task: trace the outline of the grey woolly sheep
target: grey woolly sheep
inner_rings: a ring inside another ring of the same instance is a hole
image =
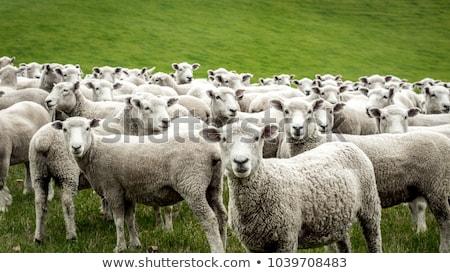
[[[32,186],[29,167],[28,152],[29,142],[36,131],[42,126],[50,122],[50,116],[45,108],[38,104],[30,101],[22,101],[0,111],[0,163],[0,211],[6,211],[12,200],[6,185],[6,179],[8,175],[8,171],[10,166],[24,163],[26,168],[26,176],[24,190],[24,195],[32,190]]]
[[[450,190],[450,169],[447,164],[450,160],[450,139],[441,134],[432,132],[411,132],[403,134],[380,134],[360,136],[356,135],[344,135],[332,134],[322,135],[317,132],[317,128],[312,117],[313,111],[318,108],[317,102],[307,107],[294,109],[292,106],[281,101],[273,101],[273,105],[285,113],[284,133],[285,137],[283,142],[290,152],[286,156],[293,156],[316,147],[328,141],[347,141],[355,144],[364,151],[373,163],[377,185],[382,207],[386,208],[399,204],[412,201],[419,197],[425,198],[439,225],[441,238],[440,245],[440,252],[450,252],[450,206],[449,202]]]
[[[298,248],[311,248],[337,242],[340,252],[351,252],[349,233],[354,222],[358,219],[362,225],[369,252],[381,252],[381,232],[380,228],[381,208],[376,189],[375,176],[371,162],[363,152],[351,143],[327,144],[298,156],[287,159],[262,159],[263,141],[276,137],[278,133],[278,126],[270,123],[262,128],[250,124],[232,123],[220,129],[213,127],[204,129],[200,132],[207,140],[220,143],[222,161],[224,165],[230,193],[228,209],[230,226],[248,252],[296,252]]]
[[[43,66],[42,73],[40,79],[40,81],[39,88],[51,92],[54,85],[63,81],[63,71],[62,73],[63,66],[59,64],[44,64]]]
[[[117,236],[116,252],[125,250],[127,246],[124,232],[124,223],[126,221],[130,236],[130,248],[137,248],[141,245],[137,233],[135,222],[135,208],[137,203],[155,206],[164,205],[172,205],[184,200],[188,203],[193,212],[197,216],[205,231],[212,252],[224,252],[226,244],[226,213],[222,198],[222,168],[220,158],[220,152],[216,146],[203,143],[183,143],[173,140],[163,143],[156,144],[144,141],[139,137],[128,136],[125,144],[123,136],[120,141],[112,141],[110,136],[101,137],[94,134],[90,128],[98,126],[98,120],[90,120],[80,117],[72,117],[63,122],[57,121],[53,123],[54,128],[63,130],[65,138],[66,146],[74,156],[77,163],[96,191],[101,193],[111,207],[116,226]],[[127,160],[108,160],[112,158],[118,159],[126,155]],[[183,161],[183,168],[177,163]]]

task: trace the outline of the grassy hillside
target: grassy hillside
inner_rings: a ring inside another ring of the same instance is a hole
[[[426,77],[450,81],[448,70],[448,54],[450,47],[450,25],[446,12],[450,7],[450,2],[441,0],[431,1],[370,1],[366,0],[328,1],[250,1],[202,1],[198,0],[182,1],[105,1],[101,2],[64,0],[34,1],[0,1],[2,40],[0,44],[0,56],[17,56],[16,64],[34,61],[41,63],[51,62],[80,64],[85,73],[90,73],[93,66],[156,67],[156,71],[172,72],[171,63],[185,61],[202,64],[195,76],[204,78],[207,70],[221,67],[254,74],[254,80],[282,73],[296,74],[296,78],[312,77],[316,74],[340,74],[346,79],[355,80],[362,75],[381,74],[393,74],[413,82]],[[113,224],[102,220],[98,214],[99,199],[89,190],[80,192],[76,200],[76,219],[79,237],[77,242],[66,242],[59,195],[50,204],[46,227],[46,240],[44,245],[34,245],[33,240],[35,224],[33,196],[22,196],[23,185],[14,181],[24,178],[23,166],[11,167],[8,184],[13,194],[13,205],[7,213],[0,214],[0,252],[110,252],[115,244],[115,230]],[[175,220],[173,234],[156,229],[152,208],[138,206],[137,219],[141,241],[144,246],[157,245],[161,252],[209,252],[204,232],[184,202],[179,217]],[[438,252],[439,234],[437,225],[431,213],[427,213],[428,233],[418,235],[412,230],[408,208],[401,206],[383,210],[383,251],[388,252]],[[356,224],[352,238],[354,252],[366,251],[360,228]],[[231,232],[227,252],[245,251]]]
[[[392,74],[413,81],[428,77],[449,81],[447,54],[450,47],[450,25],[446,15],[450,2],[442,0],[426,1],[370,1],[366,0],[326,1],[207,1],[196,0],[186,1],[106,1],[101,3],[85,1],[53,0],[43,2],[18,0],[14,1],[4,1],[0,7],[2,14],[1,26],[2,32],[1,54],[17,57],[18,62],[42,62],[79,63],[87,74],[93,66],[108,65],[130,67],[156,66],[157,71],[171,72],[171,63],[184,61],[201,63],[197,76],[206,76],[206,70],[224,67],[254,74],[254,79],[281,73],[295,74],[297,78],[312,77],[317,73],[341,74],[346,79],[355,80],[360,76],[374,74]]]

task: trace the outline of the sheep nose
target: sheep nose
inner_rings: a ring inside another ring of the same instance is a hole
[[[81,150],[81,145],[75,146],[72,145],[72,148],[74,152],[79,152],[80,148]]]
[[[319,125],[322,131],[326,131],[324,130],[329,126],[327,125]]]
[[[309,96],[311,94],[311,90],[305,90],[305,95]]]
[[[234,162],[239,165],[242,165],[248,162],[249,160],[249,158],[245,157],[241,157],[233,159]]]
[[[231,113],[236,113],[237,111],[237,109],[229,109]]]
[[[168,119],[164,119],[163,121],[162,119],[162,127],[164,128],[168,128],[169,126],[169,120]]]
[[[303,126],[293,125],[292,127],[295,131],[299,131],[304,128],[303,127]]]
[[[187,81],[190,82],[192,81],[192,77],[187,77]]]

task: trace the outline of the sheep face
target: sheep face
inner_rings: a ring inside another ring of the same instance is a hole
[[[291,81],[294,79],[295,75],[280,74],[273,77],[274,80],[276,85],[282,85],[291,86]]]
[[[236,90],[244,87],[241,76],[237,74],[232,72],[227,72],[229,73],[219,74],[214,76],[214,81],[213,81],[216,86],[219,86],[228,87],[234,90]]]
[[[262,128],[258,127],[252,123],[242,122],[236,122],[225,126],[220,129],[213,127],[205,128],[200,131],[200,133],[206,140],[219,143],[221,150],[221,156],[227,175],[234,176],[240,178],[245,178],[251,176],[257,169],[262,158],[262,153],[264,141],[274,139],[278,134],[278,125],[274,124],[268,124]]]
[[[366,87],[370,89],[384,88],[386,87],[385,85],[386,83],[388,78],[376,74],[369,77],[360,77],[359,79],[364,87]]]
[[[91,81],[86,83],[86,86],[92,90],[93,91],[92,98],[93,101],[112,101],[113,99],[113,90],[115,89],[115,85],[105,80],[94,80],[96,81]]]
[[[62,82],[55,85],[54,86],[50,94],[46,98],[45,103],[46,101],[47,106],[50,110],[54,109],[68,113],[72,111],[76,104],[76,97],[74,93],[79,87],[79,83]]]
[[[42,69],[42,65],[35,62],[32,62],[25,65],[26,69],[26,77],[31,78],[38,79],[41,77]]]
[[[319,99],[312,102],[307,101],[301,98],[292,98],[292,99],[281,101],[283,100],[274,99],[270,101],[271,105],[276,109],[283,112],[284,119],[283,120],[284,131],[291,139],[300,140],[306,137],[309,131],[314,129],[316,125],[313,121],[314,121],[314,112],[318,111],[322,107],[323,99]]]
[[[129,102],[132,106],[138,109],[136,117],[140,122],[144,132],[151,133],[163,131],[167,129],[169,125],[170,117],[167,110],[168,107],[176,103],[179,100],[176,98],[166,98],[166,99],[153,96],[146,94],[137,94],[132,97]]]
[[[318,126],[319,131],[322,133],[330,133],[334,124],[334,113],[340,113],[343,109],[345,105],[345,104],[341,102],[334,104],[334,105],[325,101],[324,101],[323,105],[318,110],[314,111],[314,119],[316,123]]]
[[[383,108],[389,105],[395,104],[393,100],[395,92],[394,89],[390,88],[392,89],[379,88],[371,90],[363,87],[359,89],[361,93],[365,94],[368,98],[368,102],[366,106],[366,112],[370,117],[369,110],[371,108]]]
[[[193,79],[193,71],[199,69],[200,65],[196,63],[192,65],[186,62],[182,62],[184,63],[178,63],[180,64],[174,63],[173,62],[172,67],[175,71],[175,79],[177,83],[178,84],[182,84],[191,83]]]
[[[413,117],[420,113],[420,109],[415,107],[408,109],[395,105],[391,105],[381,109],[379,108],[371,108],[369,112],[372,116],[376,118],[378,127],[380,133],[389,133],[393,134],[398,133],[404,133],[408,131],[408,118]]]
[[[307,78],[303,78],[300,80],[294,80],[293,83],[298,86],[296,87],[307,96],[309,96],[312,92],[313,81],[311,79]]]
[[[342,86],[338,87],[338,86],[327,85],[323,87],[313,87],[311,90],[321,98],[331,103],[331,104],[335,104],[340,101],[340,94],[345,91],[347,90],[347,86]]]
[[[424,88],[425,100],[425,110],[427,114],[449,113],[450,109],[450,99],[449,101],[450,94],[450,90],[443,86],[431,86]]]
[[[3,56],[4,57],[0,57],[0,68],[4,67],[8,65],[12,65],[15,60],[15,57],[11,57]]]
[[[81,81],[82,74],[80,69],[74,66],[70,66],[63,69],[62,68],[62,73],[63,81],[68,82],[70,82],[74,83],[78,81]]]
[[[229,119],[236,117],[238,109],[240,111],[239,105],[236,98],[242,95],[243,90],[233,91],[232,89],[225,87],[220,87],[215,90],[207,90],[207,94],[211,99],[211,110],[214,117],[228,120]]]
[[[112,83],[113,83],[117,80],[115,79],[120,79],[122,73],[122,69],[121,67],[113,68],[109,66],[105,66],[101,67],[95,67],[91,70],[93,70],[94,77],[98,79],[104,79]]]
[[[91,128],[99,126],[99,120],[95,119],[91,120],[81,117],[73,117],[69,118],[63,122],[59,121],[55,121],[52,125],[55,129],[62,130],[64,135],[66,146],[69,152],[73,154],[76,157],[80,157],[84,156],[86,152],[92,144],[93,136]]]

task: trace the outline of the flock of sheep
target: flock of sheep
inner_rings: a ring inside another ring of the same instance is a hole
[[[380,227],[381,209],[408,202],[416,232],[426,232],[425,209],[429,207],[440,227],[440,252],[450,252],[450,96],[448,83],[428,78],[412,83],[391,75],[385,76],[376,75],[360,77],[357,82],[343,81],[340,75],[316,75],[314,79],[305,78],[297,80],[294,75],[283,74],[250,83],[253,75],[223,69],[209,70],[206,78],[193,77],[200,64],[172,63],[174,73],[154,72],[155,68],[132,69],[117,67],[94,67],[91,74],[84,76],[79,65],[23,63],[15,67],[15,57],[0,57],[0,211],[6,211],[13,201],[5,180],[11,165],[24,163],[26,168],[24,194],[34,191],[36,216],[35,242],[44,241],[44,225],[48,200],[53,198],[52,180],[62,189],[61,196],[67,240],[77,239],[74,200],[78,190],[91,188],[100,196],[101,211],[107,219],[114,219],[117,236],[115,252],[141,247],[135,224],[136,203],[154,206],[157,223],[172,230],[172,206],[184,200],[201,223],[212,253],[226,251],[227,225],[232,229],[248,252],[294,252],[298,249],[324,246],[343,252],[351,252],[349,233],[356,220],[360,222],[369,252],[382,252],[382,240]],[[225,186],[229,189],[228,211],[224,206],[222,194]],[[125,224],[129,232],[129,244],[125,238]]]

